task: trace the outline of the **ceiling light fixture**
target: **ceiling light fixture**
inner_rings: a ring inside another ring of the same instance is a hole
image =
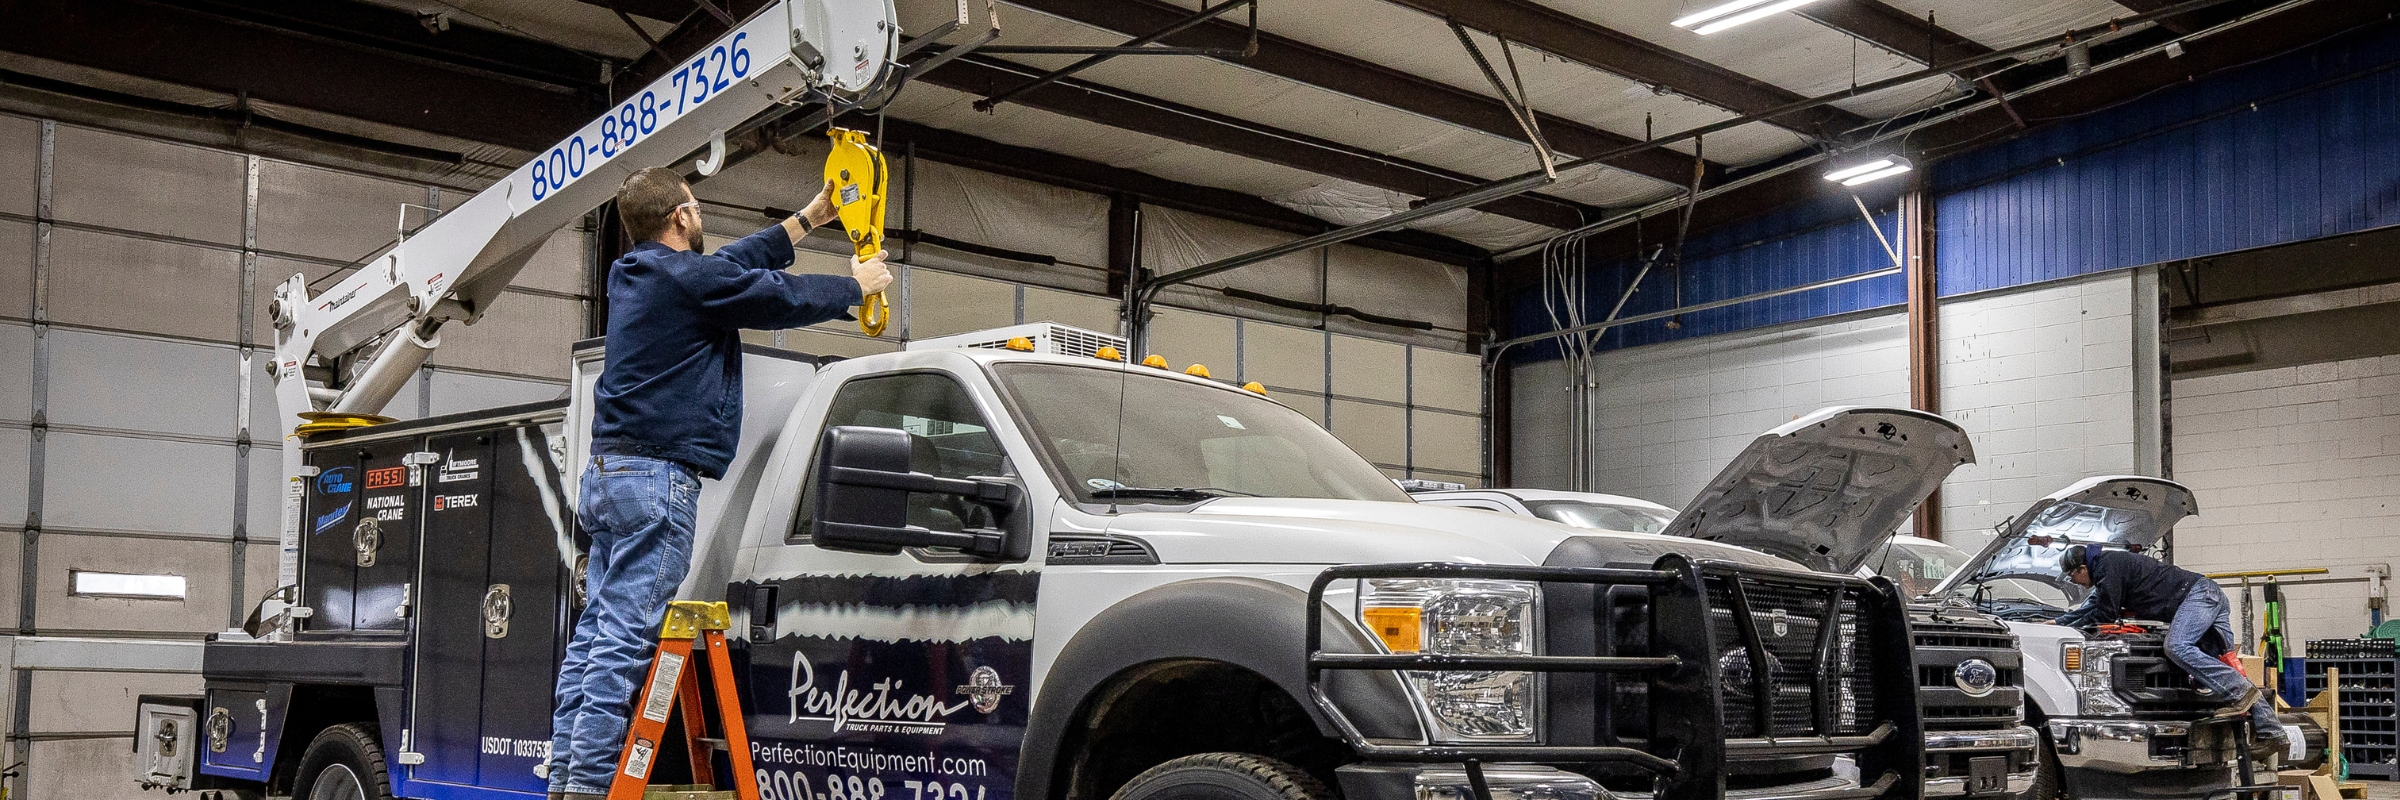
[[[1823,175],[1826,180],[1839,183],[1847,187],[1852,187],[1913,171],[1913,165],[1908,159],[1897,156],[1890,156],[1834,170]]]
[[[1707,35],[1811,3],[1816,0],[1733,0],[1724,4],[1676,19],[1671,23],[1676,27],[1691,29],[1698,34]]]

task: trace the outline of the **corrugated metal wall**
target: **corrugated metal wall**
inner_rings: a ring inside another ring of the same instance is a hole
[[[1940,293],[1951,296],[2400,224],[2400,96],[2400,28],[2385,24],[1939,162],[1931,169]],[[1846,195],[1835,195],[1759,217],[1688,243],[1683,297],[1686,305],[1888,267],[1890,261]],[[1686,316],[1681,331],[1657,322],[1629,326],[1602,339],[1603,348],[1624,347],[1759,327],[1898,304],[1904,299],[1900,279],[1890,277]],[[1509,336],[1551,330],[1536,292],[1511,297]],[[1602,315],[1634,270],[1620,261],[1592,265],[1592,283]],[[1655,271],[1626,314],[1671,308],[1667,285]],[[1519,359],[1555,357],[1549,349],[1530,348]],[[1888,189],[1868,196],[1888,209]]]

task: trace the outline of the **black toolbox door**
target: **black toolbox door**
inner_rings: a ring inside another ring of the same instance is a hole
[[[482,640],[485,664],[481,726],[488,748],[483,752],[479,786],[540,793],[546,784],[532,769],[541,762],[550,735],[557,661],[573,612],[566,590],[573,558],[571,507],[549,441],[563,427],[555,425],[523,426],[496,432],[490,459],[483,461],[491,492],[479,501],[490,504],[492,518],[490,584],[506,587],[511,608],[505,635]]]
[[[420,438],[368,444],[361,466],[359,518],[348,541],[357,571],[352,627],[358,631],[405,632],[407,607],[412,601],[411,585],[416,581],[416,534],[421,512],[422,476],[425,470],[407,463]]]
[[[336,446],[308,451],[304,462],[318,471],[309,481],[303,511],[301,604],[313,610],[311,616],[302,622],[302,628],[309,631],[346,631],[352,627],[352,604],[356,575],[355,556],[350,537],[360,518],[359,498],[363,477],[361,449]]]
[[[441,458],[427,469],[430,501],[424,524],[425,565],[420,595],[413,697],[412,747],[426,759],[411,769],[412,780],[475,784],[482,746],[479,727],[485,666],[483,652],[487,634],[484,607],[489,581],[488,548],[491,508],[479,502],[458,502],[453,497],[480,497],[488,493],[489,473],[479,467],[489,460],[493,432],[472,432],[430,438],[427,449]]]

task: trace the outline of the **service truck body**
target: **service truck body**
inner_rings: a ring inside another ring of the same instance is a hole
[[[686,597],[731,604],[739,686],[763,797],[791,800],[991,800],[1106,797],[1143,769],[1200,752],[1250,753],[1292,763],[1357,800],[1471,795],[1458,761],[1477,758],[1496,797],[1648,795],[1689,800],[1761,793],[1798,798],[1917,798],[1921,735],[1908,679],[1906,613],[1888,584],[1811,574],[1773,556],[1690,538],[1592,532],[1540,520],[1418,505],[1299,413],[1224,383],[1076,355],[948,345],[844,361],[755,349],[747,355],[745,441],[726,479],[706,482]],[[181,711],[206,721],[190,740],[143,747],[198,747],[197,775],[153,777],[155,785],[283,792],[309,780],[311,743],[340,728],[375,736],[392,797],[519,799],[543,790],[551,682],[576,610],[575,480],[597,350],[585,348],[571,400],[344,431],[308,441],[300,630],[284,642],[224,633],[207,644],[207,694]],[[914,529],[984,531],[1015,544],[993,557],[919,546],[872,554],[813,535],[842,511],[809,508],[828,491],[827,431],[906,430],[906,471],[1013,487],[997,505],[911,492],[904,513]],[[1396,587],[1440,596],[1424,602],[1427,659],[1438,637],[1487,617],[1450,617],[1466,588],[1535,594],[1490,634],[1520,636],[1511,670],[1559,655],[1624,661],[1622,674],[1320,668],[1342,653],[1413,659],[1361,625],[1361,590]],[[1328,579],[1328,569],[1510,571],[1521,580]],[[1142,472],[1182,469],[1219,476],[1224,491],[1137,484]],[[1052,326],[1034,326],[1042,350],[1111,338]],[[1114,451],[1080,439],[1114,425],[1127,431]],[[1863,780],[1833,774],[1842,754],[1862,765]]]

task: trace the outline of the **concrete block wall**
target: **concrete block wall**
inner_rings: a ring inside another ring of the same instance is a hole
[[[2138,390],[2144,338],[2155,348],[2155,334],[2137,323],[2141,291],[2155,291],[2128,271],[1946,301],[1941,306],[1941,408],[1971,434],[1980,462],[1955,471],[1942,489],[1944,537],[1968,551],[1983,546],[1990,528],[2039,498],[2091,474],[2139,472],[2144,441],[2139,410],[2157,399]],[[1903,314],[1888,311],[1613,351],[1598,357],[1596,490],[1634,496],[1680,508],[1742,447],[1764,431],[1819,408],[1835,405],[1909,405]],[[1515,486],[1559,489],[1570,485],[1562,427],[1568,425],[1566,371],[1560,362],[1541,362],[1512,370]]]
[[[1944,540],[1971,552],[1987,543],[1990,530],[2038,499],[2090,475],[2143,473],[2140,408],[2156,406],[2156,396],[2136,391],[2138,370],[2156,370],[2156,357],[2138,358],[2144,338],[2155,345],[2155,317],[2135,314],[2140,291],[2153,291],[2130,270],[1947,301],[1940,308],[1940,409],[1972,436],[1979,462],[1956,470],[1940,494]]]
[[[2175,542],[2176,563],[2203,572],[2316,567],[2331,568],[2330,578],[2297,578],[2287,589],[2287,617],[2293,639],[2340,638],[2362,634],[2369,627],[2367,570],[2400,562],[2400,407],[2400,356],[2384,356],[2175,380],[2171,387],[2175,478],[2194,489],[2202,513],[2177,527]]]

